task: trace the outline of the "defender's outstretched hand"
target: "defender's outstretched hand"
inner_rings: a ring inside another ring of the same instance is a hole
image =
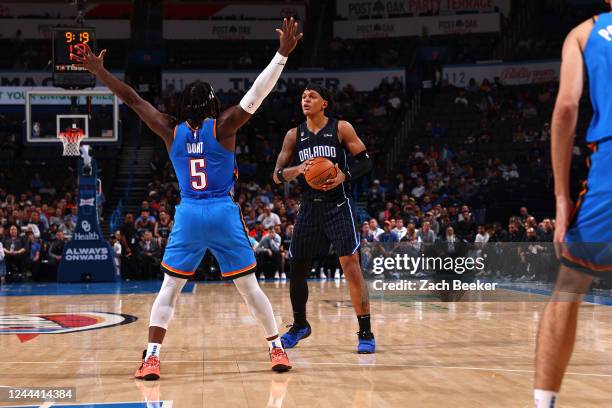
[[[102,50],[98,56],[96,56],[87,44],[80,45],[80,44],[76,46],[76,54],[71,54],[71,58],[76,61],[84,67],[90,72],[95,75],[104,69],[104,57],[106,53],[106,49]]]
[[[298,41],[303,38],[303,33],[297,34],[298,24],[292,16],[289,20],[286,18],[283,19],[283,28],[274,30],[279,34],[280,45],[278,52],[285,57],[287,57],[294,50],[297,45]]]

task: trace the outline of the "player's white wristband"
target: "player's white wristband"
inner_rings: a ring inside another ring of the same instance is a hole
[[[240,105],[243,110],[253,115],[263,102],[263,101],[274,88],[284,68],[287,58],[277,52],[268,66],[262,71],[253,84],[253,85],[245,95],[240,102]]]

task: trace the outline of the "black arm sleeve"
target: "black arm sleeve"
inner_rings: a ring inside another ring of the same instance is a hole
[[[359,178],[370,172],[372,169],[372,162],[368,153],[365,150],[355,156],[355,163],[349,168],[345,172],[348,182]]]

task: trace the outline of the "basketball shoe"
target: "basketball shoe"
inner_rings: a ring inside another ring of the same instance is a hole
[[[371,354],[375,352],[375,346],[376,348],[375,339],[373,333],[365,331],[357,332],[358,336],[358,345],[357,350],[359,354]]]
[[[158,380],[160,377],[160,362],[158,356],[149,356],[145,361],[146,354],[146,350],[143,351],[142,361],[141,365],[135,373],[134,377],[138,379],[151,380]]]
[[[282,348],[278,347],[274,347],[269,353],[272,366],[272,370],[276,372],[284,372],[289,371],[292,367],[290,364],[288,357],[286,353]]]
[[[308,337],[311,335],[311,328],[308,322],[306,322],[306,325],[301,327],[293,324],[287,332],[281,336],[281,341],[284,347],[289,349],[295,347],[299,341]]]

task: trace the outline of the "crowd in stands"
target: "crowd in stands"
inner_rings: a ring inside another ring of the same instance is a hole
[[[0,275],[4,281],[4,276],[8,274],[15,280],[33,279],[38,280],[45,280],[53,277],[58,264],[62,257],[64,243],[72,237],[77,221],[77,210],[73,192],[67,192],[52,199],[47,199],[48,195],[40,193],[40,188],[35,188],[17,196],[9,193],[0,185]]]
[[[490,154],[469,151],[469,144],[495,144],[490,131],[451,141],[443,125],[428,121],[421,136],[426,141],[424,147],[413,146],[397,172],[387,174],[381,169],[353,185],[353,195],[364,204],[359,214],[362,242],[413,242],[458,241],[469,243],[480,242],[551,242],[555,221],[544,217],[537,219],[529,214],[526,208],[521,208],[520,215],[510,217],[508,223],[492,222],[487,212],[487,205],[497,202],[511,212],[503,201],[505,193],[520,191],[519,185],[527,180],[539,183],[544,179],[550,185],[549,169],[541,161],[527,157],[527,161],[507,162]],[[235,199],[241,208],[251,242],[260,262],[259,275],[282,278],[288,272],[287,253],[299,204],[300,188],[294,183],[280,187],[272,185],[271,174],[285,130],[301,121],[299,104],[289,95],[276,94],[268,101],[269,107],[254,117],[252,122],[239,137],[237,151],[240,177],[235,189]],[[376,98],[355,93],[350,89],[339,91],[334,114],[354,122],[359,133],[373,152],[384,148],[384,132],[369,130],[370,122],[383,122],[379,119],[392,117],[395,107],[406,103],[391,86],[387,91],[375,90]],[[512,92],[503,96],[486,81],[477,87],[472,87],[462,91],[456,90],[459,107],[488,115],[491,122],[502,116],[519,120],[530,115],[532,95]],[[164,151],[160,150],[154,162],[154,179],[150,186],[150,205],[166,211],[178,202],[178,185]],[[550,133],[549,125],[545,124],[525,141],[528,149],[533,150],[534,142],[541,150],[538,154],[543,158]],[[334,274],[337,267],[330,247],[330,259],[321,260],[314,269],[319,273],[319,264],[327,275]],[[167,95],[157,103],[167,111],[172,111],[173,95]],[[133,225],[133,215],[128,215],[128,241],[140,228]],[[497,106],[496,114],[491,114],[488,107],[478,102],[482,96]],[[547,87],[534,93],[541,96],[541,103],[548,103],[551,97]],[[223,93],[224,104],[235,103],[240,95]],[[208,256],[204,263],[215,270],[214,262]],[[139,214],[142,219],[150,216],[147,212]],[[291,118],[289,122],[278,119]],[[380,115],[375,112],[384,109]]]
[[[545,159],[550,135],[549,117],[554,95],[551,85],[523,88],[505,87],[497,80],[478,82],[470,80],[465,88],[443,87],[414,137],[415,144],[408,146],[396,172],[386,173],[383,159],[388,138],[400,125],[408,100],[399,83],[386,81],[370,93],[357,92],[349,86],[337,91],[332,114],[353,123],[373,157],[375,168],[371,174],[353,184],[353,194],[360,207],[358,228],[363,243],[500,242],[551,241],[555,221],[544,216],[552,213],[538,210],[538,219],[521,207],[519,215],[507,217],[527,200],[528,193],[536,188],[546,193],[551,187],[550,167]],[[297,89],[271,95],[262,109],[239,134],[236,150],[239,174],[234,196],[242,211],[250,240],[259,262],[258,276],[283,278],[288,274],[287,254],[299,205],[300,188],[294,183],[284,186],[273,186],[271,174],[286,131],[303,121]],[[46,176],[34,175],[29,186],[0,186],[0,217],[2,249],[1,274],[9,272],[13,278],[52,279],[65,241],[70,239],[76,220],[74,178],[60,178],[59,185],[51,185]],[[160,148],[151,164],[152,174],[148,197],[144,197],[139,212],[125,214],[123,225],[109,237],[120,262],[122,276],[126,279],[148,279],[161,277],[160,264],[173,224],[174,207],[179,203],[178,184],[164,149]],[[220,274],[213,256],[208,252],[197,277],[216,280]],[[317,273],[334,274],[338,267],[330,247],[330,256],[312,265]],[[174,111],[175,92],[169,91],[155,101],[157,108],[169,112]],[[238,92],[218,90],[224,106],[236,104],[241,96]],[[462,122],[459,131],[451,118],[470,115],[478,119],[466,127]],[[16,174],[7,167],[2,180],[10,181]],[[507,142],[514,145],[512,155],[500,148]],[[511,127],[509,134],[496,126],[501,123]],[[491,212],[493,207],[504,208],[506,213]],[[441,102],[443,109],[438,112],[434,107]]]
[[[333,114],[352,122],[372,154],[377,165],[372,173],[352,185],[353,194],[359,206],[357,227],[363,244],[379,242],[388,243],[477,242],[551,242],[555,221],[544,216],[549,213],[538,211],[538,219],[524,207],[514,216],[502,218],[490,210],[496,203],[507,211],[515,211],[520,205],[509,204],[507,195],[517,193],[513,202],[526,202],[521,186],[535,181],[540,189],[550,185],[550,169],[544,162],[550,131],[549,125],[542,123],[555,90],[547,86],[526,92],[519,88],[505,88],[495,81],[478,84],[471,81],[465,89],[446,88],[441,93],[461,115],[475,114],[482,119],[462,137],[433,110],[414,138],[422,144],[410,146],[396,171],[387,174],[381,165],[386,139],[402,119],[407,98],[397,84],[385,82],[372,93],[359,93],[348,87],[337,92]],[[296,92],[272,95],[260,113],[240,132],[236,151],[240,176],[235,187],[234,197],[241,209],[248,235],[258,260],[258,276],[281,279],[289,275],[288,251],[299,205],[300,189],[296,183],[280,186],[272,184],[271,175],[285,132],[303,120]],[[65,240],[69,239],[75,225],[74,184],[66,184],[53,195],[35,179],[25,191],[16,196],[0,187],[0,220],[3,250],[0,270],[8,271],[13,278],[52,279]],[[148,196],[144,199],[138,212],[125,214],[123,225],[109,237],[119,259],[122,277],[126,279],[151,279],[161,277],[160,263],[173,225],[174,208],[179,203],[178,184],[164,149],[159,148],[151,165],[152,175]],[[208,252],[196,276],[201,279],[219,279],[220,273],[213,256]],[[331,247],[328,257],[318,260],[313,266],[314,273],[335,276],[338,266]],[[496,157],[496,143],[507,137],[519,148],[516,152],[522,159]],[[160,109],[172,112],[176,94],[166,93],[155,102]],[[514,130],[508,135],[499,135],[490,123],[509,122]],[[235,104],[241,96],[237,93],[219,91],[224,105]],[[492,146],[492,151],[481,151],[477,146]],[[514,123],[531,123],[530,127],[520,127]]]
[[[478,221],[469,206],[452,203],[447,207],[440,204],[432,205],[422,198],[421,187],[417,185],[412,191],[404,208],[398,209],[389,201],[384,212],[361,220],[360,233],[362,244],[377,242],[390,243],[403,242],[407,243],[462,242],[468,243],[505,242],[551,242],[554,231],[554,220],[547,218],[536,220],[524,206],[518,215],[510,218],[507,227],[498,222],[487,224]],[[0,190],[0,275],[3,283],[8,272],[12,280],[41,280],[54,279],[58,264],[61,260],[65,242],[70,239],[76,223],[76,207],[71,193],[48,204],[38,195],[21,194],[18,198]],[[298,197],[292,193],[286,198],[282,191],[268,187],[262,189],[255,181],[236,183],[236,201],[241,208],[250,241],[257,256],[260,277],[282,279],[286,278],[288,271],[288,253],[299,204]],[[173,225],[172,213],[177,202],[176,186],[171,183],[166,186],[160,185],[163,197],[156,190],[144,201],[139,214],[126,213],[123,226],[109,238],[121,263],[122,276],[126,279],[152,279],[160,277],[160,262]],[[214,280],[219,277],[218,265],[208,252],[197,277]],[[328,259],[322,259],[316,264],[329,276],[339,269],[331,247]]]

